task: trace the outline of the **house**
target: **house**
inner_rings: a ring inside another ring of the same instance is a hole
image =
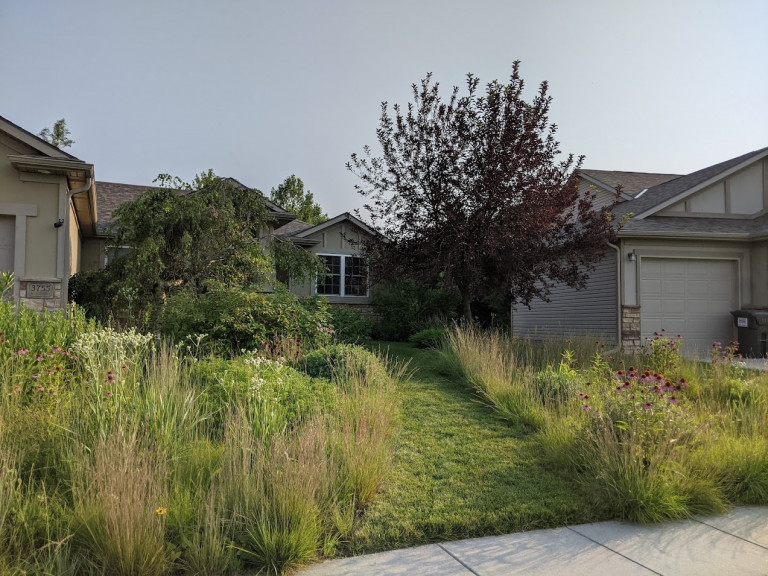
[[[370,301],[370,288],[368,280],[368,269],[364,258],[359,255],[361,244],[377,233],[366,224],[351,214],[346,212],[314,226],[297,219],[276,229],[274,233],[277,238],[289,240],[315,254],[323,260],[329,273],[323,278],[315,282],[288,283],[290,291],[300,296],[315,294],[323,295],[331,304],[352,306],[361,310],[365,310]]]
[[[95,234],[97,211],[93,166],[61,150],[4,118],[0,116],[0,271],[14,273],[13,299],[35,309],[59,309],[67,304],[69,277],[81,269],[82,244],[85,238]]]
[[[591,273],[585,289],[578,290],[556,285],[548,302],[532,302],[530,309],[517,305],[513,311],[513,334],[539,338],[587,334],[630,351],[638,349],[646,339],[663,330],[672,336],[682,335],[684,352],[690,355],[705,355],[715,341],[726,342],[736,339],[736,332],[730,311],[755,306],[768,306],[768,148],[763,148],[686,175],[584,170],[579,171],[581,190],[594,192],[598,205],[611,201],[621,185],[620,201],[613,211],[616,219],[626,218],[615,245],[607,245],[605,256]]]

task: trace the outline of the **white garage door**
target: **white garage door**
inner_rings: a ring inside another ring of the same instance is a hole
[[[738,308],[738,275],[736,262],[731,260],[641,258],[641,336],[652,338],[655,333],[665,329],[668,335],[683,335],[683,351],[688,355],[706,356],[714,341],[725,343],[735,339],[735,329],[730,312]]]

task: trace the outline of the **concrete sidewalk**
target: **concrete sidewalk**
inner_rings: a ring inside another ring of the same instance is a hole
[[[506,575],[545,576],[555,575],[626,576],[656,575],[675,576],[768,576],[768,507],[744,507],[734,509],[726,514],[649,526],[642,526],[619,522],[606,522],[444,543],[325,562],[298,571],[299,576],[355,576],[359,575],[384,576],[495,576]]]

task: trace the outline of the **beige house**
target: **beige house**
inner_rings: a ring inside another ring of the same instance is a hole
[[[360,248],[365,239],[378,234],[366,224],[349,213],[344,213],[317,225],[312,225],[302,221],[296,220],[276,229],[274,233],[276,237],[289,240],[318,256],[325,262],[328,273],[324,278],[300,283],[289,282],[289,289],[298,296],[323,295],[331,304],[352,306],[363,309],[370,303],[370,290],[366,260],[360,254]]]
[[[13,299],[35,309],[57,309],[66,306],[68,281],[70,276],[80,270],[83,240],[95,233],[97,206],[95,191],[93,166],[59,149],[0,116],[0,271],[14,273]]]
[[[613,212],[617,218],[627,218],[616,245],[608,246],[605,257],[591,274],[586,289],[577,291],[564,286],[554,287],[550,302],[533,302],[530,309],[520,306],[513,312],[513,332],[520,336],[553,337],[588,333],[610,343],[623,345],[625,349],[636,349],[657,332],[683,337],[683,350],[690,355],[704,356],[715,341],[724,343],[734,340],[737,334],[731,311],[746,308],[768,306],[768,148],[764,148],[683,176],[594,170],[582,170],[580,174],[582,189],[594,191],[598,203],[611,202],[621,185],[620,202]]]

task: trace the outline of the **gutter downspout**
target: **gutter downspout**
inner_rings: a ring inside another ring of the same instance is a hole
[[[64,215],[64,233],[67,249],[64,254],[64,267],[63,276],[66,276],[66,282],[62,277],[61,298],[62,308],[66,308],[66,304],[68,301],[68,285],[71,269],[71,254],[72,248],[70,240],[70,218],[72,208],[70,204],[73,196],[78,193],[84,192],[90,189],[93,184],[93,179],[92,175],[88,175],[84,186],[80,188],[72,189],[67,192],[65,204],[66,206],[66,215]]]
[[[619,246],[613,244],[608,241],[607,245],[616,251],[617,255],[617,348],[605,352],[608,354],[613,354],[622,350],[622,329],[621,306],[621,281],[622,277],[621,262],[621,252]]]

